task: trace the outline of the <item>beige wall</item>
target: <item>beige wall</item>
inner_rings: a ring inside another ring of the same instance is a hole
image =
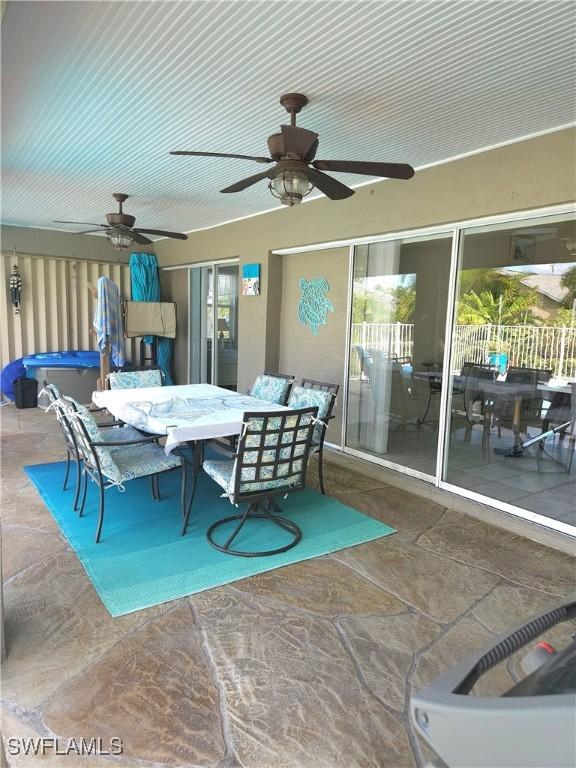
[[[306,253],[284,256],[281,307],[279,368],[282,372],[295,375],[297,382],[303,377],[339,384],[342,392],[344,383],[345,347],[347,315],[348,268],[349,253],[348,247],[313,253]],[[298,309],[301,293],[299,281],[303,278],[309,280],[315,277],[325,277],[331,287],[327,295],[334,307],[334,312],[328,312],[326,325],[319,328],[318,335],[314,335],[309,327],[301,325],[298,318]],[[327,438],[331,442],[340,443],[341,425],[341,398],[339,396],[334,413],[336,418],[331,421]]]
[[[280,207],[273,212],[190,234],[187,241],[159,241],[155,244],[160,266],[216,259],[239,257],[241,263],[260,262],[262,266],[262,294],[258,297],[241,297],[239,311],[239,384],[242,389],[248,387],[257,371],[272,366],[278,353],[281,308],[278,302],[281,278],[277,258],[269,253],[275,249],[410,229],[472,218],[570,202],[576,198],[574,169],[576,165],[575,129],[568,129],[420,171],[409,182],[393,181],[378,182],[358,189],[353,197],[343,201],[332,201],[322,198],[291,209]],[[262,186],[262,195],[266,199],[267,189]]]
[[[129,252],[116,251],[108,243],[104,237],[77,234],[40,229],[25,228],[3,225],[0,229],[0,235],[1,247],[3,251],[14,251],[27,254],[42,254],[75,259],[100,260],[107,262],[129,262]],[[147,245],[143,250],[154,252],[153,247]]]

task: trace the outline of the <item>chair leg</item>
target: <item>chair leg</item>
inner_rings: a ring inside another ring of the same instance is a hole
[[[160,475],[156,474],[154,477],[155,484],[156,488],[156,499],[157,501],[161,501],[160,489],[159,482]]]
[[[83,469],[83,486],[82,497],[80,506],[79,511],[79,517],[82,517],[84,509],[86,499],[87,489],[87,473],[85,469]]]
[[[97,530],[95,540],[96,543],[99,543],[100,539],[101,531],[103,523],[104,513],[105,495],[105,489],[101,483],[99,483],[99,517]]]
[[[573,436],[571,439],[572,444],[572,448],[570,454],[569,465],[568,463],[567,473],[570,474],[576,449],[576,440]]]
[[[156,489],[156,487],[154,479],[154,475],[149,475],[149,479],[150,489],[152,497],[153,500],[157,500]]]
[[[323,443],[321,443],[319,448],[318,455],[318,472],[320,491],[322,495],[326,495],[325,492],[323,473]]]
[[[193,501],[195,494],[197,483],[197,476],[198,475],[194,474],[192,482],[192,490],[191,494],[190,499],[185,509],[182,507],[183,513],[183,523],[181,532],[181,536],[185,535],[188,523]],[[186,472],[185,468],[183,471]]]
[[[228,549],[230,545],[242,527],[245,523],[249,515],[252,510],[256,511],[258,507],[258,504],[251,503],[247,508],[243,515],[239,516],[240,519],[238,524],[223,546],[224,549]]]
[[[244,513],[227,517],[212,524],[209,528],[206,535],[211,546],[227,554],[245,557],[254,557],[269,556],[282,553],[297,545],[301,539],[302,535],[301,531],[296,524],[271,512],[282,512],[272,497],[266,499],[257,501],[250,504]],[[249,519],[264,519],[277,525],[292,535],[291,541],[287,545],[266,551],[245,551],[232,549],[231,544],[245,523]],[[239,522],[223,546],[214,540],[213,533],[218,527],[235,521]]]
[[[66,467],[65,476],[63,484],[63,490],[67,490],[67,484],[69,476],[70,468],[70,463],[71,455],[70,457],[70,452],[67,448],[67,460]]]
[[[78,505],[80,493],[83,470],[82,464],[78,456],[76,459],[76,489],[73,507],[74,512],[78,510]]]

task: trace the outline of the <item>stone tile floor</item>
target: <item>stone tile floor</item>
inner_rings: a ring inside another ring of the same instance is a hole
[[[107,758],[81,757],[11,758],[10,766],[149,768],[170,767],[257,768],[401,768],[424,764],[431,754],[412,731],[407,710],[410,693],[514,623],[575,588],[576,574],[572,558],[329,462],[326,488],[340,500],[398,528],[396,535],[117,619],[111,619],[22,469],[23,464],[62,460],[63,444],[54,418],[39,411],[18,411],[11,406],[2,409],[2,542],[7,655],[2,674],[2,736],[120,737],[124,744],[124,756]],[[493,669],[477,692],[502,693],[518,676],[518,658],[512,658],[506,667]],[[554,633],[561,641],[571,630],[564,626]]]

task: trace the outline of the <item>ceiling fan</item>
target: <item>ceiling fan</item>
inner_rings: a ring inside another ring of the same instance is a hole
[[[113,193],[113,197],[119,204],[119,212],[105,214],[108,224],[96,224],[84,222],[77,222],[54,220],[54,223],[86,225],[97,229],[84,230],[73,234],[85,234],[95,232],[104,232],[108,241],[116,250],[126,250],[136,243],[144,245],[151,244],[151,240],[144,236],[143,233],[184,240],[188,239],[186,234],[152,229],[134,228],[135,217],[127,214],[123,213],[123,204],[129,195],[121,193]]]
[[[244,179],[222,190],[223,193],[239,192],[264,179],[268,179],[270,192],[285,205],[292,206],[301,202],[315,187],[333,200],[346,198],[354,194],[353,190],[323,171],[332,171],[401,179],[410,179],[414,174],[414,169],[408,164],[373,162],[326,160],[314,160],[319,142],[319,135],[296,125],[296,116],[308,102],[307,96],[297,93],[281,95],[280,103],[291,116],[291,125],[281,125],[281,133],[276,133],[269,137],[267,142],[271,157],[191,151],[173,151],[169,154],[214,157],[224,157],[251,160],[262,164],[275,163],[272,168]]]

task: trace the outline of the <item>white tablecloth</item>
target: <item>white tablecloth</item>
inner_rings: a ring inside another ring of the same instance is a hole
[[[288,408],[207,384],[177,386],[107,390],[93,393],[93,402],[99,407],[104,407],[117,419],[148,433],[167,436],[165,451],[170,454],[180,443],[240,434],[244,411],[282,411]]]

